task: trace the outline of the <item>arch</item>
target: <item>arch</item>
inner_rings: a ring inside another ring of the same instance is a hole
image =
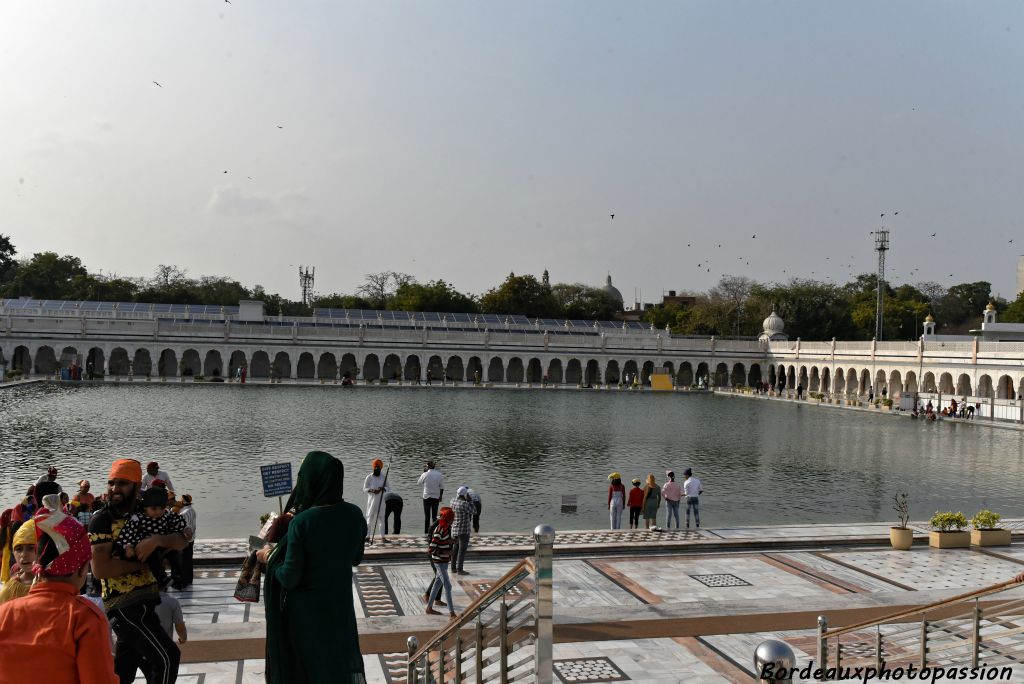
[[[846,393],[846,375],[844,370],[840,368],[837,371],[835,377],[833,390],[835,394],[842,395]]]
[[[810,368],[807,389],[810,391],[820,391],[820,375],[818,367],[815,366]]]
[[[791,389],[795,389],[797,384],[797,378],[796,369],[794,365],[790,365],[788,369],[787,382],[787,386],[791,388]]]
[[[905,378],[906,393],[911,394],[916,394],[918,391],[918,385],[916,373],[912,371],[908,371]]]
[[[714,386],[724,386],[728,383],[729,373],[728,366],[724,363],[719,363],[716,367],[714,381]]]
[[[705,361],[698,364],[696,376],[693,384],[699,384],[702,380],[706,386],[710,386],[711,384],[710,370],[708,365]]]
[[[503,360],[499,357],[493,357],[488,364],[487,377],[488,382],[493,382],[502,383],[505,381],[504,374],[504,367]]]
[[[362,368],[362,375],[365,380],[379,380],[381,377],[381,367],[379,357],[375,354],[370,353],[365,357]]]
[[[651,376],[654,370],[654,361],[644,361],[641,371],[641,381],[644,386],[649,386],[651,383]]]
[[[153,366],[152,360],[150,352],[147,348],[139,348],[134,352],[132,363],[132,371],[133,375],[147,377],[152,374]]]
[[[342,378],[354,379],[358,378],[358,364],[355,355],[351,353],[345,353],[342,357],[339,367],[339,373]]]
[[[97,347],[92,347],[87,354],[87,359],[86,368],[88,373],[100,375],[105,374],[106,369],[105,360],[105,355],[102,349]]]
[[[734,386],[745,385],[746,383],[746,370],[744,364],[740,363],[734,363],[729,380],[730,385]]]
[[[887,389],[889,398],[895,400],[899,398],[902,394],[902,390],[903,386],[902,382],[901,373],[897,370],[893,370],[890,374],[889,381]]]
[[[59,367],[69,367],[73,364],[79,364],[79,356],[77,348],[73,346],[64,346],[58,360]],[[0,358],[2,358],[2,353],[0,353]]]
[[[871,387],[872,389],[872,384],[869,369],[863,369],[861,373],[859,390],[859,394],[864,395],[868,394]]]
[[[876,370],[874,386],[874,392],[876,397],[881,396],[881,389],[889,387],[885,370]]]
[[[528,363],[525,370],[525,380],[530,383],[541,383],[544,373],[541,361],[537,358],[531,358]]]
[[[36,352],[35,363],[35,373],[48,374],[53,374],[56,370],[58,365],[55,353],[52,347],[43,345],[39,347]]]
[[[674,385],[675,379],[675,364],[671,361],[664,361],[662,364],[662,368],[666,371],[670,378]]]
[[[949,394],[953,393],[955,390],[953,383],[953,379],[951,374],[947,372],[941,374],[940,378],[939,391],[940,393]]]
[[[626,384],[631,385],[635,383],[639,371],[636,360],[629,360],[624,363],[622,372],[623,374],[623,380]]]
[[[677,377],[677,385],[679,386],[688,387],[694,384],[694,377],[692,365],[690,362],[683,361],[679,366]]]
[[[996,398],[1003,399],[1008,399],[1012,400],[1016,398],[1013,381],[1009,375],[1003,375],[998,379],[997,386],[997,391]]]
[[[798,384],[802,386],[805,391],[809,389],[810,382],[809,381],[809,372],[807,366],[801,366],[799,370]]]
[[[986,374],[979,376],[976,396],[984,398],[990,398],[994,396],[993,386],[991,377]]]
[[[563,381],[563,369],[561,359],[555,358],[549,362],[547,373],[547,381],[556,384],[561,384]]]
[[[248,377],[252,378],[268,378],[270,375],[270,361],[268,352],[260,350],[253,353],[249,365]]]
[[[598,361],[594,359],[592,359],[587,362],[584,378],[584,385],[587,387],[599,386],[601,384],[600,365]]]
[[[12,354],[11,365],[11,370],[20,370],[23,375],[29,375],[32,371],[32,359],[28,348],[23,345],[18,345]]]
[[[281,351],[275,355],[271,369],[274,377],[281,378],[291,378],[292,372],[292,368],[290,356],[287,352]]]
[[[333,379],[337,378],[338,372],[338,365],[334,353],[326,352],[321,354],[317,362],[316,374],[319,379]]]
[[[405,365],[404,374],[405,380],[411,381],[420,382],[422,377],[421,368],[421,362],[419,356],[414,354],[412,354],[407,357]]]
[[[960,375],[957,381],[956,393],[962,396],[972,396],[972,386],[970,377],[966,374],[960,374]]]
[[[230,355],[227,371],[228,374],[233,377],[238,374],[239,370],[248,368],[248,364],[245,353],[240,350],[236,350]],[[247,369],[247,375],[250,373]]]
[[[613,359],[607,363],[605,371],[605,380],[607,384],[617,384],[620,382],[621,376],[619,365],[617,361]]]
[[[922,391],[932,393],[937,392],[937,387],[934,373],[929,371],[924,374],[922,387]]]
[[[308,352],[302,352],[298,358],[295,370],[296,378],[301,379],[314,379],[316,372],[315,361],[312,353]]]
[[[388,354],[385,358],[381,374],[381,378],[389,382],[393,381],[397,381],[401,379],[402,369],[402,363],[400,357],[396,354]]]
[[[522,360],[518,357],[513,357],[508,361],[507,374],[507,381],[518,383],[523,382],[524,378],[524,369]]]
[[[159,377],[177,377],[179,368],[176,354],[174,350],[170,349],[165,349],[161,351],[158,361],[157,370]]]
[[[111,351],[110,358],[108,362],[108,375],[115,376],[127,376],[129,371],[129,359],[127,350],[122,347],[116,347]]]
[[[776,369],[774,365],[768,365],[768,383],[770,387],[774,387],[777,383],[777,376]]]
[[[819,385],[819,391],[826,393],[831,392],[831,379],[830,370],[828,367],[824,367],[821,372],[821,377]]]
[[[179,364],[182,376],[195,376],[202,374],[202,364],[198,352],[194,349],[188,349],[183,353]]]
[[[857,379],[857,373],[855,369],[849,368],[846,372],[846,393],[849,395],[855,395],[859,393],[859,389]]]
[[[465,379],[465,372],[463,360],[460,356],[454,355],[449,357],[445,372],[445,377],[447,380],[462,381]]]
[[[566,384],[583,384],[583,370],[582,363],[576,358],[570,359],[565,368],[565,377],[564,379]]]
[[[756,363],[751,365],[748,375],[746,384],[751,387],[755,387],[758,383],[762,382],[762,371],[760,365]]]
[[[477,382],[478,376],[481,383],[485,381],[481,359],[476,356],[472,356],[468,361],[466,365],[466,381]]]
[[[203,375],[210,378],[223,376],[223,361],[220,352],[216,350],[209,350],[205,357],[203,368]]]
[[[443,379],[444,375],[444,366],[440,356],[435,355],[430,357],[427,368],[428,377],[430,381]]]

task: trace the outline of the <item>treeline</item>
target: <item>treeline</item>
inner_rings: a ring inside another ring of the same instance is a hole
[[[0,297],[192,304],[236,305],[241,298],[263,300],[270,315],[309,316],[316,307],[416,311],[517,314],[533,317],[610,320],[620,313],[621,305],[602,289],[575,282],[547,285],[545,279],[511,273],[503,282],[479,296],[460,292],[442,279],[420,284],[413,276],[392,271],[369,274],[353,294],[336,293],[316,296],[310,306],[266,291],[260,284],[249,288],[223,275],[192,278],[177,266],[160,265],[151,278],[136,278],[90,273],[78,257],[43,251],[20,261],[10,239],[0,234]],[[874,336],[876,293],[875,276],[866,273],[843,285],[797,277],[785,283],[760,283],[744,277],[727,276],[707,292],[690,293],[687,305],[657,305],[644,311],[642,319],[679,335],[754,336],[761,332],[763,319],[774,308],[785,321],[787,334],[809,340],[868,340]],[[988,302],[994,302],[1001,322],[1024,322],[1024,294],[1011,302],[992,296],[990,283],[982,281],[944,287],[936,283],[885,285],[884,339],[903,340],[918,338],[926,315],[934,315],[940,333],[962,333],[980,325],[982,311]]]

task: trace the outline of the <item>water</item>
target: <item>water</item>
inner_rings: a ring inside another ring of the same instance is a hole
[[[277,500],[262,498],[258,465],[289,460],[297,468],[305,452],[321,448],[341,458],[346,465],[346,499],[365,505],[361,484],[374,457],[391,463],[390,480],[405,499],[404,524],[410,533],[422,528],[421,493],[414,484],[426,458],[435,458],[448,479],[446,500],[460,483],[472,485],[483,498],[482,531],[525,531],[544,520],[559,529],[607,528],[607,474],[616,469],[627,479],[653,472],[661,484],[667,466],[679,473],[689,465],[703,479],[702,516],[705,526],[891,521],[890,499],[896,491],[909,491],[913,519],[926,519],[936,510],[961,510],[969,516],[984,506],[1008,516],[1024,516],[1019,487],[1024,471],[1024,434],[1014,431],[918,421],[814,407],[703,395],[608,392],[483,390],[150,384],[83,386],[31,386],[0,391],[0,509],[12,505],[51,463],[58,465],[65,487],[85,477],[101,488],[112,460],[121,457],[160,461],[180,492],[192,492],[200,518],[200,537],[240,537],[257,531],[259,514],[276,508]],[[576,514],[560,514],[561,494],[577,494],[580,508]]]

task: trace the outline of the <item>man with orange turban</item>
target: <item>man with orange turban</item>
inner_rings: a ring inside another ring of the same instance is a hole
[[[368,531],[368,535],[372,535],[379,525],[383,530],[383,512],[384,508],[382,504],[384,493],[388,491],[388,487],[386,479],[386,474],[382,474],[383,462],[379,459],[374,459],[371,464],[372,472],[365,478],[363,489],[367,494],[367,502],[366,515]]]

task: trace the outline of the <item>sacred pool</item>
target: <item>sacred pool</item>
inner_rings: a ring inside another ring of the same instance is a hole
[[[375,456],[390,464],[389,482],[404,497],[403,532],[422,531],[421,493],[415,483],[426,458],[435,459],[447,479],[445,500],[464,482],[483,497],[482,531],[526,531],[542,520],[561,530],[607,527],[607,473],[620,470],[625,480],[651,473],[663,484],[665,469],[692,467],[705,484],[700,508],[705,526],[891,521],[890,499],[897,490],[909,493],[913,520],[927,520],[935,510],[960,510],[969,516],[985,507],[1009,517],[1024,516],[1018,484],[1024,480],[1024,433],[985,426],[944,423],[781,402],[677,392],[409,387],[109,383],[77,386],[42,384],[0,390],[0,508],[13,506],[50,463],[60,467],[60,483],[73,491],[78,479],[89,479],[99,494],[112,458],[155,460],[171,475],[178,493],[193,493],[202,537],[242,537],[258,530],[260,513],[277,508],[277,500],[262,497],[259,465],[289,461],[296,468],[307,450],[326,450],[341,458],[346,468],[346,498],[363,506],[362,482]],[[578,512],[561,513],[562,495],[577,495]]]

